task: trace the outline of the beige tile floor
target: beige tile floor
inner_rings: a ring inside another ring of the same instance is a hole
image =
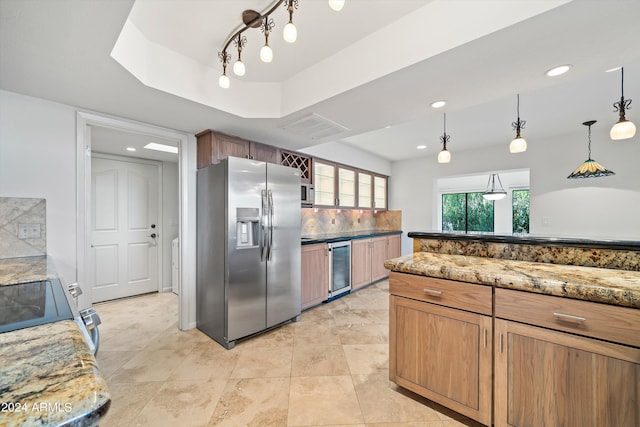
[[[301,320],[238,343],[234,349],[227,350],[196,329],[180,332],[177,327],[178,299],[173,293],[153,294],[95,305],[103,323],[101,327],[101,347],[97,358],[102,374],[106,377],[112,398],[111,406],[100,426],[235,426],[276,427],[299,426],[410,427],[479,426],[474,422],[403,389],[388,381],[388,281],[383,281],[327,304],[302,312]]]

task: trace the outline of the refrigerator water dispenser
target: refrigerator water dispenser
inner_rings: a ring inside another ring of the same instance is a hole
[[[236,227],[236,248],[250,248],[259,247],[258,238],[259,234],[258,230],[259,224],[259,210],[256,208],[237,208],[236,212],[237,216]]]

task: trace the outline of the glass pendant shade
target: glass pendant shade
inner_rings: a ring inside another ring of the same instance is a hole
[[[631,138],[636,134],[636,128],[633,122],[626,120],[617,122],[612,128],[611,127],[610,136],[612,140],[619,140]]]
[[[218,83],[221,88],[226,89],[230,87],[230,81],[229,77],[225,74],[222,74],[219,78]]]
[[[295,26],[292,22],[288,22],[285,26],[283,30],[283,37],[286,42],[290,43],[294,43],[297,39],[297,30]]]
[[[615,175],[615,173],[606,169],[596,161],[589,158],[584,162],[577,168],[567,177],[568,179],[587,178],[603,177],[604,176]]]
[[[513,130],[516,130],[516,136],[511,142],[509,147],[510,153],[521,153],[527,151],[527,143],[525,139],[521,137],[521,129],[525,128],[526,121],[520,119],[519,110],[519,94],[517,94],[517,121],[512,123]]]
[[[335,11],[341,11],[344,6],[345,0],[328,0],[328,1],[330,8],[334,10]]]
[[[527,149],[527,143],[525,139],[521,137],[515,137],[511,142],[509,147],[510,153],[518,153],[525,152]]]
[[[624,67],[621,67],[621,96],[620,101],[613,103],[614,111],[619,112],[619,121],[611,128],[610,135],[612,140],[619,140],[632,138],[635,134],[636,128],[634,124],[626,119],[625,115],[625,111],[630,108],[631,99],[624,100]]]
[[[246,72],[246,68],[244,64],[241,60],[239,60],[234,63],[233,69],[234,73],[238,76],[244,76]]]
[[[273,52],[269,45],[267,44],[266,44],[261,48],[260,53],[260,58],[263,62],[268,63],[272,62],[273,58]]]
[[[451,160],[451,155],[449,151],[445,149],[443,149],[439,152],[438,157],[438,163],[449,163]]]
[[[588,178],[594,178],[612,175],[616,174],[612,171],[608,170],[597,162],[591,159],[591,126],[597,121],[592,120],[583,123],[583,125],[588,126],[588,159],[585,161],[568,176],[567,179]]]
[[[496,200],[500,200],[506,197],[507,193],[502,186],[501,181],[498,174],[491,174],[488,181],[487,185],[487,189],[482,193],[483,198],[487,200],[495,201]],[[498,179],[498,187],[496,187],[495,180],[496,176]]]

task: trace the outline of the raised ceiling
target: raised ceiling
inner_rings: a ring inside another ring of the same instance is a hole
[[[270,3],[256,0],[210,1],[55,0],[0,0],[0,88],[191,133],[209,128],[296,150],[329,141],[343,142],[393,161],[438,152],[443,111],[447,111],[447,133],[451,134],[450,151],[455,152],[489,145],[506,144],[514,137],[510,122],[515,121],[515,94],[521,93],[521,116],[528,121],[523,135],[531,142],[545,137],[583,136],[582,121],[593,119],[600,121],[593,135],[606,134],[616,118],[611,104],[620,97],[620,72],[604,73],[609,68],[625,65],[625,95],[629,98],[640,98],[640,52],[635,41],[640,39],[640,1],[451,0],[415,1],[349,0],[341,13],[331,11],[324,0],[301,0],[293,18],[298,28],[298,41],[292,46],[280,41],[286,13],[279,10],[271,40],[275,58],[270,65],[254,60],[261,42],[259,30],[251,30],[243,57],[247,65],[247,75],[243,79],[232,78],[232,87],[224,92],[216,86],[221,67],[215,54],[234,30],[244,9],[264,10]],[[335,134],[316,139],[286,130],[289,124],[307,117],[322,117],[339,126]],[[543,71],[565,62],[574,66],[566,75],[548,78]],[[165,55],[144,57],[133,48],[142,46]],[[442,110],[433,110],[428,105],[437,98],[449,101]],[[640,114],[632,107],[627,116],[640,124]],[[132,46],[125,43],[127,34],[135,34]],[[428,146],[427,150],[415,150],[420,143]]]

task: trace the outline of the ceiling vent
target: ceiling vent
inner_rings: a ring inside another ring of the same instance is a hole
[[[349,130],[349,129],[322,116],[315,113],[311,113],[283,126],[282,129],[292,133],[314,139],[320,139],[336,135]]]

